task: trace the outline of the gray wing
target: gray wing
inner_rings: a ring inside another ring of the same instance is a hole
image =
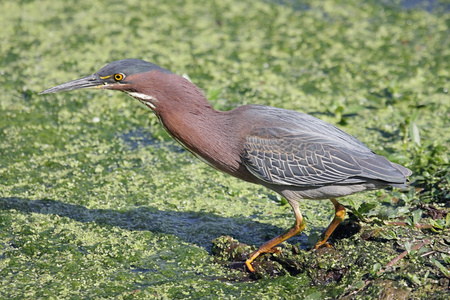
[[[375,154],[365,146],[357,151],[353,149],[346,151],[345,144],[330,137],[315,133],[303,132],[294,133],[281,129],[260,129],[254,131],[248,136],[244,146],[243,161],[249,171],[254,175],[265,182],[282,185],[309,186],[320,186],[334,184],[360,183],[371,179],[380,180],[401,185],[405,184],[405,176],[390,162],[385,158]]]

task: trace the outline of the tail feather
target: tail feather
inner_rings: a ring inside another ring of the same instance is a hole
[[[389,183],[391,186],[403,189],[407,189],[408,187],[407,177],[411,175],[412,173],[413,172],[409,169],[401,165],[395,163],[391,163],[394,168],[395,168],[405,176],[405,182],[400,184],[396,183]]]
[[[401,165],[395,163],[391,163],[398,171],[402,172],[405,177],[407,177],[411,175],[412,173],[413,172],[409,169]]]

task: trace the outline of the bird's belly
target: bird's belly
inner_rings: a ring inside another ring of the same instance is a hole
[[[314,187],[300,188],[302,187],[285,186],[276,191],[288,199],[311,199],[320,200],[324,199],[337,198],[347,196],[356,193],[368,190],[374,190],[386,187],[386,185],[375,181],[366,183],[347,185],[331,185]]]

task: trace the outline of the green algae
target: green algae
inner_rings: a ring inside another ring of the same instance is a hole
[[[448,83],[450,78],[449,13],[438,5],[431,12],[420,8],[405,9],[388,3],[352,1],[315,1],[284,3],[229,1],[154,1],[150,3],[127,1],[79,1],[75,4],[50,1],[1,1],[0,82],[3,88],[0,103],[0,292],[1,298],[164,298],[249,298],[316,299],[346,297],[367,298],[382,297],[399,288],[411,298],[428,296],[438,298],[448,293],[448,280],[431,259],[448,268],[450,263],[444,257],[450,242],[445,214],[435,220],[422,204],[430,204],[448,212],[449,173],[447,156],[450,136]],[[51,86],[92,73],[110,61],[132,57],[146,59],[189,78],[204,90],[217,109],[227,110],[242,104],[259,103],[307,112],[339,126],[360,139],[375,151],[412,169],[421,193],[403,194],[390,191],[355,195],[341,201],[355,211],[352,221],[370,227],[348,237],[335,236],[335,251],[318,255],[307,251],[309,237],[323,230],[334,213],[330,202],[304,201],[301,206],[308,222],[304,234],[288,241],[282,257],[264,256],[261,261],[274,261],[282,266],[285,257],[296,266],[276,275],[261,273],[258,279],[238,269],[223,267],[210,253],[213,239],[227,234],[248,245],[260,245],[293,225],[293,215],[289,206],[273,193],[219,173],[198,161],[172,141],[148,110],[124,95],[111,92],[87,91],[41,96],[36,94]],[[427,248],[431,254],[412,252],[394,268],[377,276],[373,265],[384,266],[409,246],[425,239],[434,240]],[[382,222],[413,220],[413,210],[423,209],[423,222],[439,222],[442,226],[420,231],[409,226],[386,227]]]

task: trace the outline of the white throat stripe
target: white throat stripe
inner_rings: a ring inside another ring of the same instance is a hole
[[[159,101],[154,97],[145,94],[134,92],[127,92],[127,94],[138,100],[151,108],[155,108],[155,103]]]
[[[157,99],[151,96],[145,94],[134,92],[128,92],[129,95],[140,100],[147,101],[157,101]]]

